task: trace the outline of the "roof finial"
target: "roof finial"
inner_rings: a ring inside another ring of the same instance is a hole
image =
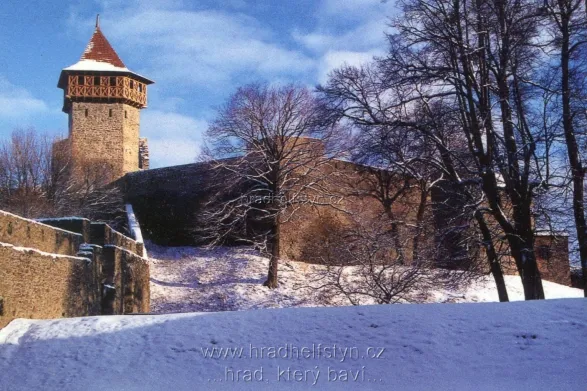
[[[100,15],[98,14],[97,13],[96,22],[96,26],[94,27],[99,28],[99,19]]]

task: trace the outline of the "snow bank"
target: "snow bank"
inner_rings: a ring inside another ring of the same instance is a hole
[[[222,390],[273,390],[277,389],[360,390],[584,390],[587,383],[587,373],[584,369],[584,353],[587,346],[587,299],[569,299],[532,302],[467,304],[388,305],[328,308],[299,308],[213,313],[75,318],[43,321],[35,320],[16,320],[0,332],[0,388],[14,390]]]

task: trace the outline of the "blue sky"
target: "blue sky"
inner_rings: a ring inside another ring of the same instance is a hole
[[[77,62],[93,32],[96,14],[100,13],[102,30],[128,68],[155,81],[149,91],[149,107],[141,113],[141,134],[149,138],[152,165],[156,167],[192,162],[197,154],[202,134],[215,111],[238,86],[254,81],[281,83],[295,82],[312,87],[325,80],[329,71],[344,63],[358,64],[384,52],[386,47],[384,32],[387,28],[388,17],[393,16],[393,1],[369,0],[205,0],[193,1],[171,0],[111,0],[79,1],[3,0],[0,12],[0,139],[8,137],[13,129],[33,127],[39,131],[67,135],[67,116],[61,112],[62,92],[56,85],[61,69]]]

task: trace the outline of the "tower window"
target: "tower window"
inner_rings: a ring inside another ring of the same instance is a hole
[[[113,113],[113,110],[111,109],[109,109],[109,117],[112,117]]]
[[[110,84],[111,86],[115,86],[116,84],[116,77],[110,77]]]
[[[133,89],[134,87],[134,83],[131,79],[130,84],[130,88]]]
[[[85,109],[85,117],[88,117],[88,109]]]
[[[80,85],[84,85],[84,76],[80,76],[82,75],[78,76],[78,84]]]
[[[94,78],[94,85],[99,86],[100,84],[100,77],[96,76]]]

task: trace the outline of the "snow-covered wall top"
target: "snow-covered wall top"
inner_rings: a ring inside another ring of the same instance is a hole
[[[65,255],[75,255],[81,243],[83,243],[83,236],[79,234],[44,224],[40,222],[28,219],[0,210],[0,242],[22,247],[34,248],[44,252]]]
[[[134,212],[133,208],[131,204],[127,204],[125,205],[128,223],[129,231],[133,239],[138,243],[143,244],[143,253],[139,254],[146,258],[147,258],[147,252],[144,246],[144,242],[142,234],[139,223]]]

